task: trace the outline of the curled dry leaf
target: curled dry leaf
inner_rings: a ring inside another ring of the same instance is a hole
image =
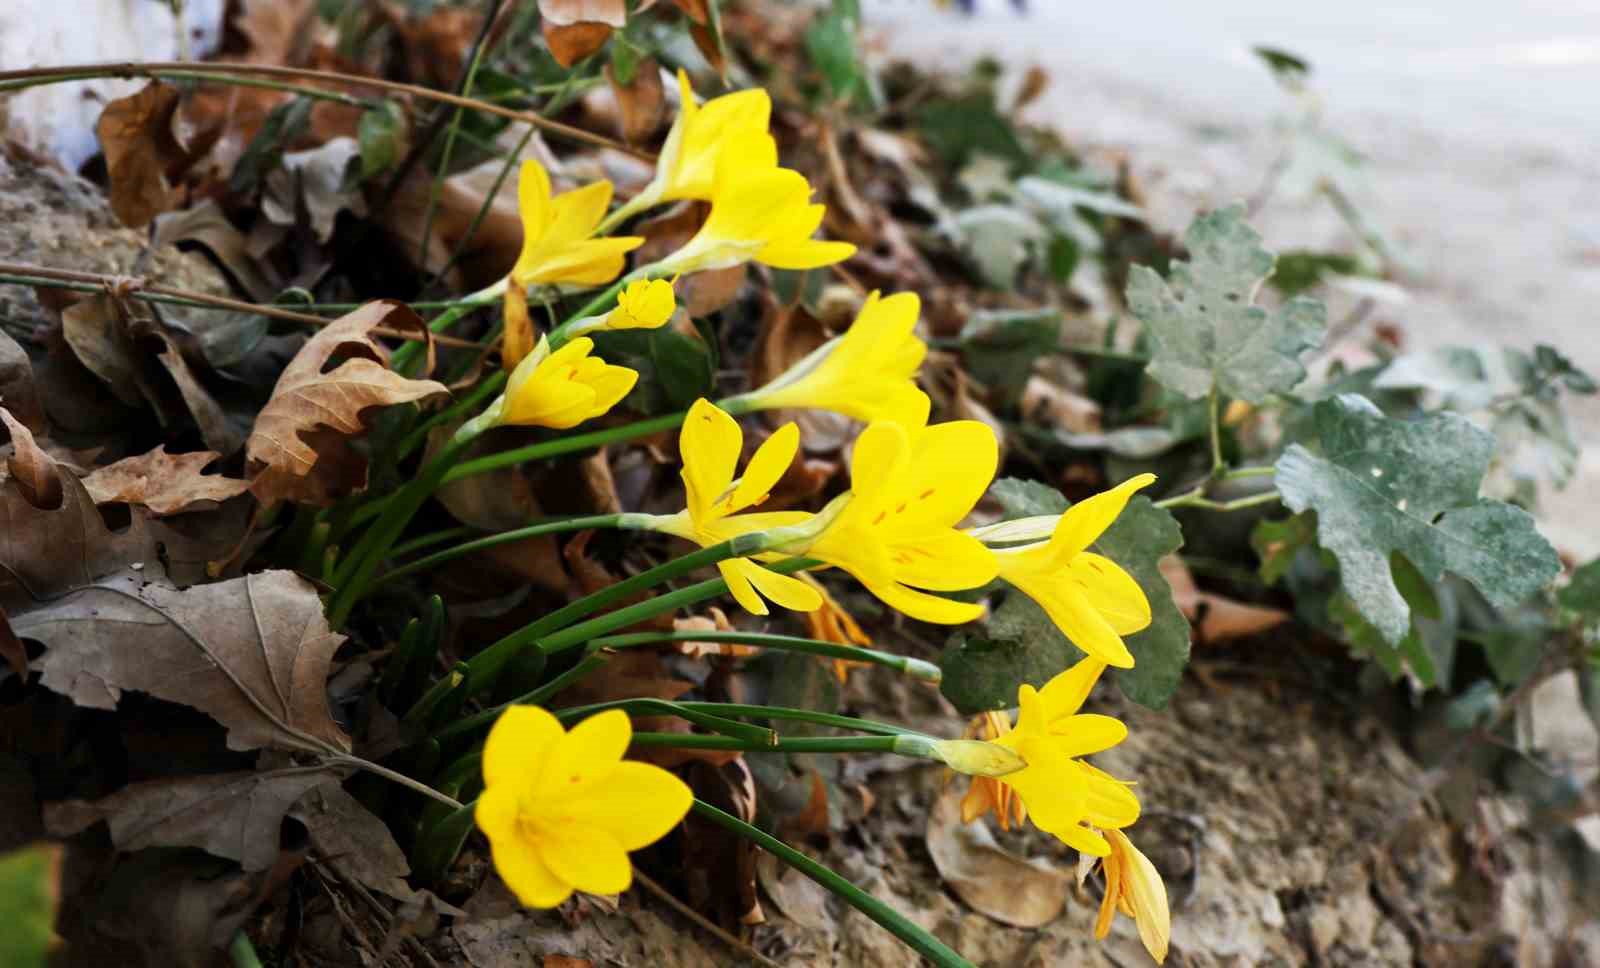
[[[1039,927],[1054,920],[1063,910],[1069,890],[1070,876],[1064,872],[1055,870],[1043,861],[1028,861],[999,848],[985,823],[962,824],[960,807],[961,789],[953,784],[942,793],[928,816],[924,842],[941,877],[970,908],[1000,923],[1027,928]]]
[[[270,302],[280,287],[275,273],[253,253],[249,239],[229,221],[216,201],[208,198],[189,208],[156,217],[152,232],[151,247],[157,249],[184,241],[198,243],[211,252],[226,273],[255,301]]]
[[[48,510],[59,507],[62,502],[62,489],[54,461],[35,441],[32,433],[5,408],[0,406],[0,419],[10,432],[12,452],[8,459],[7,468],[12,479],[16,481],[24,497],[33,507]]]
[[[267,404],[261,411],[246,444],[252,492],[265,504],[285,500],[327,506],[346,489],[365,487],[366,461],[350,446],[350,438],[365,431],[363,416],[370,408],[423,400],[446,394],[448,389],[435,381],[410,379],[388,369],[388,352],[370,333],[378,327],[427,332],[422,322],[407,306],[387,300],[370,303],[336,320],[306,343],[284,370]],[[324,372],[336,356],[347,358],[335,368]]]
[[[173,207],[173,190],[167,177],[187,162],[188,152],[174,132],[174,115],[181,97],[175,88],[158,81],[149,84],[135,94],[109,102],[98,120],[96,131],[107,165],[112,210],[124,225],[135,228],[144,226],[155,216]]]
[[[144,401],[141,392],[144,383],[141,365],[142,357],[129,334],[125,309],[113,293],[102,292],[66,307],[61,314],[63,337],[75,356],[90,371],[124,404],[137,407]]]
[[[828,891],[814,881],[779,860],[773,855],[764,852],[757,856],[757,873],[760,886],[782,914],[804,927],[819,931],[829,931],[833,929],[834,920],[827,908]]]
[[[155,515],[170,515],[221,502],[249,491],[249,482],[203,473],[203,469],[220,457],[212,450],[177,455],[168,453],[164,446],[142,455],[131,457],[97,469],[82,480],[83,485],[96,504],[113,503],[137,504],[149,508]]]
[[[1258,634],[1290,620],[1289,614],[1281,609],[1252,605],[1199,589],[1190,571],[1179,556],[1169,555],[1160,560],[1158,568],[1171,586],[1174,602],[1195,627],[1198,640],[1205,642],[1217,642]]]
[[[132,851],[161,846],[192,846],[238,862],[247,872],[271,868],[279,853],[279,829],[285,813],[314,787],[338,782],[343,772],[328,764],[161,779],[132,784],[106,797],[92,801],[75,800],[47,804],[43,813],[47,831],[56,836],[70,836],[102,820],[108,823],[113,843],[119,850]]]
[[[579,22],[564,26],[558,25],[547,19],[541,23],[541,29],[551,54],[560,65],[568,68],[601,49],[609,38],[613,29],[609,24],[594,22]]]
[[[637,64],[631,82],[624,84],[619,82],[614,64],[607,64],[605,71],[618,105],[621,136],[630,144],[642,143],[656,132],[665,118],[666,100],[660,67],[655,58],[649,57]]]

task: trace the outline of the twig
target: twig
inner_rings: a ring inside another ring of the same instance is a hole
[[[55,82],[104,76],[157,78],[165,76],[183,77],[198,74],[281,77],[340,84],[357,85],[473,109],[540,127],[554,135],[600,147],[610,148],[652,162],[656,155],[626,145],[614,139],[532,113],[418,85],[338,72],[273,65],[218,62],[154,61],[150,62],[104,62],[4,71],[0,71],[0,86],[19,81]]]
[[[769,968],[782,968],[779,964],[763,955],[751,946],[692,909],[642,872],[636,865],[633,869],[634,878],[649,891],[676,911],[742,954]]]
[[[99,291],[113,287],[128,296],[150,302],[218,308],[300,323],[319,328],[329,325],[333,320],[272,305],[252,303],[216,295],[179,289],[149,282],[142,277],[119,276],[19,263],[0,262],[0,284],[39,285],[83,291]],[[478,348],[475,341],[435,334],[432,340],[440,345]],[[372,331],[377,335],[404,340],[421,341],[427,338],[417,334],[379,328]]]

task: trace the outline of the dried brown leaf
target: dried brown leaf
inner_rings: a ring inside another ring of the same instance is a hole
[[[662,124],[666,115],[666,101],[660,66],[654,57],[649,57],[637,64],[631,84],[618,83],[614,64],[608,64],[605,70],[619,109],[620,133],[629,144],[639,144],[652,136]]]
[[[610,37],[613,27],[605,23],[583,21],[560,26],[549,20],[541,22],[541,29],[552,56],[564,67],[570,68],[579,61],[598,51]]]
[[[229,221],[215,200],[208,198],[190,208],[157,216],[152,232],[151,247],[157,249],[183,241],[191,241],[203,245],[215,256],[231,279],[257,301],[270,301],[280,289],[273,274],[256,256],[252,250],[248,238]]]
[[[42,433],[48,429],[34,377],[32,365],[26,351],[7,333],[0,331],[0,402],[28,429]]]
[[[120,851],[134,851],[156,846],[192,846],[238,862],[247,872],[270,868],[279,855],[279,829],[285,813],[314,787],[338,783],[342,771],[327,764],[257,772],[247,771],[154,780],[129,785],[106,797],[92,801],[76,800],[45,804],[45,825],[54,836],[70,836],[102,820],[108,823],[113,843]]]
[[[289,811],[289,816],[305,825],[317,858],[356,882],[402,901],[411,899],[415,893],[404,880],[410,873],[408,861],[386,824],[340,786],[332,783],[313,788]]]
[[[96,131],[107,165],[112,210],[124,225],[135,228],[144,226],[155,216],[172,208],[175,198],[167,176],[186,163],[189,154],[174,134],[174,116],[180,97],[177,89],[155,80],[133,95],[108,102],[97,123]]]
[[[48,510],[60,507],[63,496],[55,462],[35,441],[33,434],[4,407],[0,407],[0,419],[10,432],[12,451],[7,464],[9,474],[17,483],[28,503],[36,508]]]
[[[349,438],[365,431],[363,413],[371,408],[423,400],[449,392],[436,381],[408,379],[388,369],[388,352],[370,333],[378,327],[426,332],[421,320],[405,305],[387,300],[367,304],[333,322],[307,342],[282,373],[246,444],[253,492],[265,503],[287,500],[326,506],[349,487],[359,466],[361,487],[365,485],[365,462],[351,447]],[[324,372],[335,356],[347,357],[335,369]]]
[[[280,66],[296,66],[302,64],[313,40],[318,17],[316,0],[244,0],[232,25],[249,43],[247,62]]]
[[[65,341],[79,361],[90,371],[124,404],[137,407],[143,403],[141,388],[144,382],[141,367],[142,357],[129,334],[125,313],[112,293],[102,292],[68,306],[62,313],[62,331]]]
[[[204,388],[183,354],[170,336],[162,331],[155,334],[165,346],[156,355],[156,359],[166,371],[177,388],[186,408],[194,419],[202,439],[206,445],[221,454],[232,454],[244,443],[244,432],[229,419],[216,399]]]
[[[138,504],[149,508],[155,515],[170,515],[228,500],[249,490],[249,482],[202,472],[220,456],[212,450],[172,455],[163,446],[142,455],[127,458],[96,470],[83,479],[83,485],[96,504],[113,503]]]
[[[962,824],[960,804],[962,790],[958,784],[945,789],[929,814],[925,834],[925,845],[942,879],[970,908],[998,922],[1031,929],[1051,922],[1063,911],[1070,886],[1070,876],[1042,860],[1028,861],[999,848],[985,823]]]
[[[1160,570],[1171,586],[1175,603],[1195,627],[1197,638],[1204,642],[1217,642],[1254,635],[1275,627],[1289,620],[1291,615],[1281,609],[1252,605],[1221,595],[1201,590],[1196,584],[1190,571],[1179,556],[1169,555],[1159,562]]]

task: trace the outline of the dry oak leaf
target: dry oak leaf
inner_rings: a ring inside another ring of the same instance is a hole
[[[319,861],[367,887],[403,901],[410,900],[416,893],[404,881],[411,871],[406,856],[394,839],[387,825],[339,785],[330,783],[313,789],[290,810],[289,815],[303,824]]]
[[[1174,601],[1196,629],[1197,636],[1201,641],[1214,643],[1258,634],[1289,621],[1291,616],[1281,609],[1250,604],[1199,589],[1190,571],[1178,555],[1169,555],[1157,562],[1161,572],[1171,586]]]
[[[0,404],[4,404],[25,427],[43,433],[48,429],[35,380],[31,361],[27,353],[10,335],[0,331]]]
[[[54,460],[38,445],[29,429],[19,421],[5,407],[0,407],[0,420],[11,434],[12,450],[7,462],[7,469],[12,479],[16,481],[28,503],[37,508],[47,510],[59,507],[62,502],[62,490]]]
[[[344,491],[365,486],[366,462],[350,445],[349,438],[365,431],[362,413],[371,408],[418,401],[448,394],[447,388],[435,381],[410,379],[388,369],[388,352],[370,333],[378,327],[426,332],[424,324],[407,306],[386,300],[367,304],[339,318],[306,343],[282,373],[266,406],[261,411],[246,444],[252,492],[265,504],[285,500],[327,506]],[[335,368],[324,372],[335,356],[348,357]]]
[[[174,193],[167,176],[187,164],[188,152],[174,132],[174,117],[180,98],[179,91],[156,80],[131,96],[109,102],[97,120],[96,133],[106,160],[110,186],[110,205],[117,218],[126,226],[136,228],[144,226],[155,216],[172,208]]]
[[[568,68],[597,51],[604,46],[614,29],[606,23],[580,22],[564,26],[558,25],[547,19],[541,22],[541,29],[549,49],[555,60],[564,67]]]
[[[114,846],[125,852],[160,846],[192,846],[238,862],[247,872],[269,868],[279,856],[279,828],[285,814],[313,788],[338,782],[345,771],[328,764],[259,771],[246,771],[153,780],[133,784],[95,801],[72,800],[44,805],[44,819],[47,830],[55,836],[70,836],[102,820],[107,821]]]
[[[228,500],[249,491],[250,482],[203,473],[204,468],[219,458],[217,452],[205,451],[182,454],[169,454],[163,446],[142,455],[127,458],[96,469],[81,481],[95,503],[125,503],[142,505],[158,516],[174,514]]]
[[[1001,848],[985,823],[962,824],[960,802],[965,784],[953,784],[943,792],[928,815],[924,843],[942,880],[972,909],[998,922],[1024,928],[1038,928],[1056,919],[1063,911],[1069,891],[1070,877],[1043,860],[1025,860]]]

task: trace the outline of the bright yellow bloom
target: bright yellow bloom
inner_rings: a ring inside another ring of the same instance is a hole
[[[582,337],[572,340],[554,352],[550,352],[548,338],[542,338],[536,348],[518,363],[508,379],[506,390],[482,413],[456,433],[474,435],[490,428],[503,425],[532,426],[565,429],[607,412],[630,392],[638,378],[637,372],[629,368],[608,364],[600,358],[589,355],[594,345],[592,340]]]
[[[920,428],[928,421],[930,398],[916,385],[915,378],[928,347],[914,332],[921,302],[915,293],[898,293],[882,299],[875,291],[866,300],[852,325],[846,332],[813,351],[772,382],[742,398],[753,409],[796,407],[827,409],[864,421],[883,420],[898,422],[909,428]]]
[[[955,601],[916,590],[953,591],[981,587],[998,573],[994,554],[976,538],[954,529],[987,490],[998,466],[998,441],[986,424],[971,420],[950,422],[912,430],[892,421],[875,421],[856,439],[852,467],[852,500],[806,554],[846,570],[885,603],[911,617],[942,624],[961,624],[981,616],[982,605]]]
[[[753,133],[748,132],[731,137],[718,158],[709,214],[701,229],[684,246],[650,268],[653,275],[713,270],[755,261],[781,269],[810,269],[843,261],[853,254],[856,248],[849,243],[811,239],[824,217],[826,206],[809,202],[813,190],[803,175],[788,169],[773,167],[750,168],[748,159],[756,152]]]
[[[1014,790],[997,777],[976,775],[971,778],[968,790],[961,802],[962,823],[970,823],[987,813],[993,813],[1003,830],[1009,830],[1013,824],[1020,826],[1026,818],[1026,808]],[[964,735],[969,738],[994,740],[1012,731],[1009,715],[1002,711],[991,711],[979,715],[969,725]]]
[[[1024,682],[1019,688],[1019,715],[1015,728],[992,741],[1015,752],[1027,762],[1027,767],[998,778],[1018,795],[1034,825],[1083,853],[1104,858],[1111,851],[1106,839],[1083,823],[1102,830],[1128,826],[1137,820],[1140,806],[1128,786],[1077,758],[1118,745],[1127,735],[1127,727],[1114,717],[1078,712],[1106,664],[1091,655],[1059,674],[1039,690]]]
[[[510,285],[526,287],[537,284],[604,285],[619,276],[624,267],[624,254],[644,243],[641,237],[591,238],[609,206],[612,193],[611,182],[602,180],[553,197],[548,173],[537,161],[529,159],[522,163],[518,189],[519,207],[523,230],[523,247],[510,276]]]
[[[820,607],[804,614],[809,637],[822,641],[849,646],[870,647],[873,643],[857,622],[817,579],[803,572],[798,577],[816,590],[821,599]],[[841,684],[847,682],[850,669],[869,664],[838,658],[831,660],[833,672]]]
[[[1134,493],[1155,481],[1155,474],[1140,474],[1112,489],[1079,502],[1055,520],[1050,540],[1018,547],[995,549],[1000,577],[1038,603],[1067,637],[1086,653],[1118,668],[1132,668],[1135,660],[1120,637],[1142,630],[1152,622],[1149,602],[1137,582],[1113,560],[1086,550],[1116,519]],[[973,532],[990,541],[1022,534],[1029,522],[1009,522]]]
[[[685,782],[657,766],[622,759],[633,734],[627,714],[614,709],[591,716],[567,732],[553,715],[537,707],[513,706],[498,718],[487,739],[482,754],[484,789],[475,807],[475,822],[489,839],[494,865],[507,885],[525,906],[553,908],[577,890],[593,894],[618,894],[630,887],[632,871],[627,852],[643,848],[669,833],[688,812],[694,797]]]
[[[1101,865],[1105,880],[1105,891],[1094,929],[1095,937],[1103,940],[1108,934],[1117,910],[1134,919],[1143,944],[1156,963],[1163,963],[1168,952],[1170,937],[1170,912],[1164,883],[1158,870],[1121,830],[1109,829],[1104,832],[1110,848]]]
[[[611,330],[638,329],[655,329],[665,324],[675,312],[676,306],[672,282],[660,279],[648,280],[638,280],[629,284],[617,297],[618,306],[605,316],[604,329]]]
[[[681,108],[659,155],[655,179],[626,206],[634,212],[662,202],[689,199],[706,200],[711,198],[719,159],[728,152],[731,161],[748,170],[777,167],[777,143],[768,132],[772,101],[764,89],[756,88],[730,93],[698,105],[686,73],[680,69],[678,74]],[[732,158],[730,147],[741,153]]]
[[[766,440],[753,455],[740,478],[734,476],[743,447],[743,434],[736,420],[707,400],[700,399],[689,409],[680,434],[681,475],[686,491],[686,510],[668,517],[657,518],[650,526],[709,548],[739,535],[799,524],[813,517],[805,512],[735,513],[762,504],[793,461],[799,445],[798,426],[789,422]],[[822,598],[812,586],[797,578],[772,572],[746,557],[720,561],[718,567],[736,601],[754,615],[769,614],[762,596],[791,611],[810,611],[821,607]]]

